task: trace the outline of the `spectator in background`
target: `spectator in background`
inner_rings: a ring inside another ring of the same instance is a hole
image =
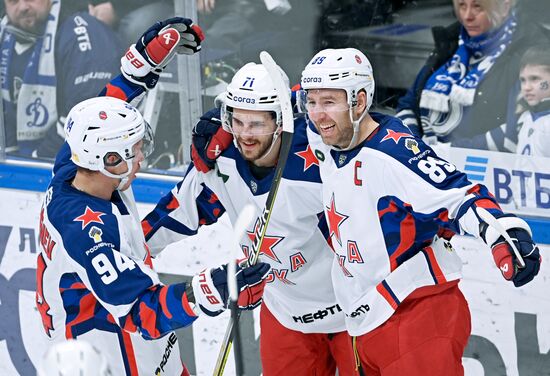
[[[499,127],[477,137],[486,137],[490,150],[510,152],[527,155],[550,157],[550,149],[548,149],[548,140],[550,136],[550,44],[532,46],[525,53],[520,62],[519,79],[521,92],[519,102],[515,109],[509,117],[507,122]]]
[[[204,0],[197,0],[197,8],[200,12],[199,20],[205,31],[205,35],[208,41],[204,48],[201,58],[202,62],[217,61],[221,59],[232,64],[234,60],[241,61],[236,65],[256,59],[261,50],[268,50],[273,56],[277,56],[277,61],[289,76],[291,82],[297,82],[300,76],[303,57],[314,53],[317,36],[316,30],[321,10],[317,0],[226,0],[222,1]],[[229,75],[228,80],[234,72]],[[300,54],[295,53],[300,50]]]
[[[517,82],[517,75],[520,59],[528,45],[536,42],[542,35],[535,25],[523,24],[517,28],[515,6],[515,0],[453,0],[454,6],[460,25],[456,24],[434,35],[436,49],[432,54],[406,95],[399,100],[397,115],[416,134],[425,136],[430,142],[449,142],[456,146],[488,149],[485,138],[471,138],[498,127],[505,121],[511,90]]]
[[[91,15],[103,22],[117,32],[121,41],[124,46],[132,44],[135,40],[135,36],[140,34],[145,26],[169,17],[174,14],[173,0],[147,1],[149,0],[119,0],[115,1],[93,0],[88,0],[88,10]]]
[[[7,153],[23,156],[53,157],[63,142],[62,132],[64,119],[70,108],[82,100],[96,95],[111,78],[118,72],[120,51],[119,45],[111,30],[84,11],[74,13],[77,3],[68,2],[63,6],[59,0],[4,0],[6,14],[0,26],[0,47],[3,58],[1,62],[0,72],[3,96],[2,109],[4,139]]]
[[[527,108],[520,116],[518,122],[519,131],[518,136],[517,153],[528,155],[550,157],[550,148],[548,148],[550,137],[550,45],[540,46],[534,46],[527,50],[520,63],[520,72],[519,76],[521,87],[521,94],[522,100]]]

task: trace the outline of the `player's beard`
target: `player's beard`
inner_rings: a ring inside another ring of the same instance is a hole
[[[347,147],[351,141],[353,137],[353,126],[350,124],[335,124],[330,131],[331,132],[326,133],[321,130],[320,127],[316,126],[317,130],[321,137],[324,144],[332,146],[336,146],[342,148]]]
[[[250,162],[253,162],[264,156],[271,146],[272,141],[273,139],[273,135],[264,135],[266,136],[246,137],[237,136],[237,141],[242,155],[244,159]]]

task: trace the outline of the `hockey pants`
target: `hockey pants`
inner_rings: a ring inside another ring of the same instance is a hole
[[[351,338],[347,332],[342,332],[330,334],[324,333],[313,333],[307,334],[289,329],[280,324],[268,309],[266,305],[262,303],[260,315],[261,334],[260,339],[260,353],[263,372],[263,376],[278,376],[282,375],[305,376],[334,376],[337,367],[339,376],[358,376],[355,366]]]
[[[396,376],[400,375],[415,376],[446,376],[463,375],[462,358],[471,330],[470,312],[466,301],[456,281],[442,285],[420,288],[411,294],[398,308],[391,318],[378,328],[364,335],[356,337],[355,347],[365,376]]]

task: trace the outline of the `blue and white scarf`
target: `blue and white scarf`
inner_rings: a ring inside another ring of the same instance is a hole
[[[59,19],[60,1],[54,0],[46,23],[43,35],[37,38],[31,57],[25,69],[17,101],[17,141],[37,140],[44,137],[48,129],[57,122],[56,92],[55,53],[55,37]],[[3,17],[0,26],[0,57],[0,68],[3,110],[1,116],[5,114],[6,110],[15,105],[15,98],[10,97],[13,83],[10,77],[10,64],[16,41],[14,35],[7,26],[8,22],[7,17]]]
[[[430,76],[421,95],[420,108],[442,112],[449,112],[449,100],[464,106],[473,105],[477,85],[482,81],[497,59],[511,42],[516,26],[516,18],[513,12],[500,27],[476,37],[470,37],[462,26],[459,41],[459,47],[451,59]]]

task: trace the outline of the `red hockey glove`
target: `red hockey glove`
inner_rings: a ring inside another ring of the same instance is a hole
[[[153,88],[158,81],[159,75],[176,53],[190,55],[201,50],[201,43],[204,38],[203,32],[199,26],[194,24],[190,19],[178,17],[174,17],[154,24],[139,38],[136,44],[132,45],[121,59],[121,72],[127,79],[148,89]]]
[[[531,281],[538,273],[540,269],[541,259],[539,250],[532,240],[531,231],[527,223],[522,219],[510,214],[507,214],[497,219],[513,241],[524,261],[525,266],[521,267],[517,258],[512,248],[500,233],[495,229],[484,223],[482,225],[481,234],[486,243],[491,246],[493,258],[497,266],[506,280],[512,280],[515,286],[519,287]]]
[[[227,264],[214,269],[207,269],[193,277],[192,283],[195,299],[201,310],[203,312],[210,316],[217,316],[229,305],[229,292],[227,280]],[[237,288],[239,292],[238,301],[239,308],[249,310],[253,309],[261,303],[263,292],[270,269],[270,265],[265,263],[260,262],[253,266],[244,268],[238,265],[236,267]]]
[[[192,140],[191,157],[196,169],[202,172],[207,172],[214,168],[215,162],[222,152],[229,147],[233,139],[231,134],[223,129],[220,117],[220,110],[216,108],[205,113],[200,119],[193,129],[192,134]]]

